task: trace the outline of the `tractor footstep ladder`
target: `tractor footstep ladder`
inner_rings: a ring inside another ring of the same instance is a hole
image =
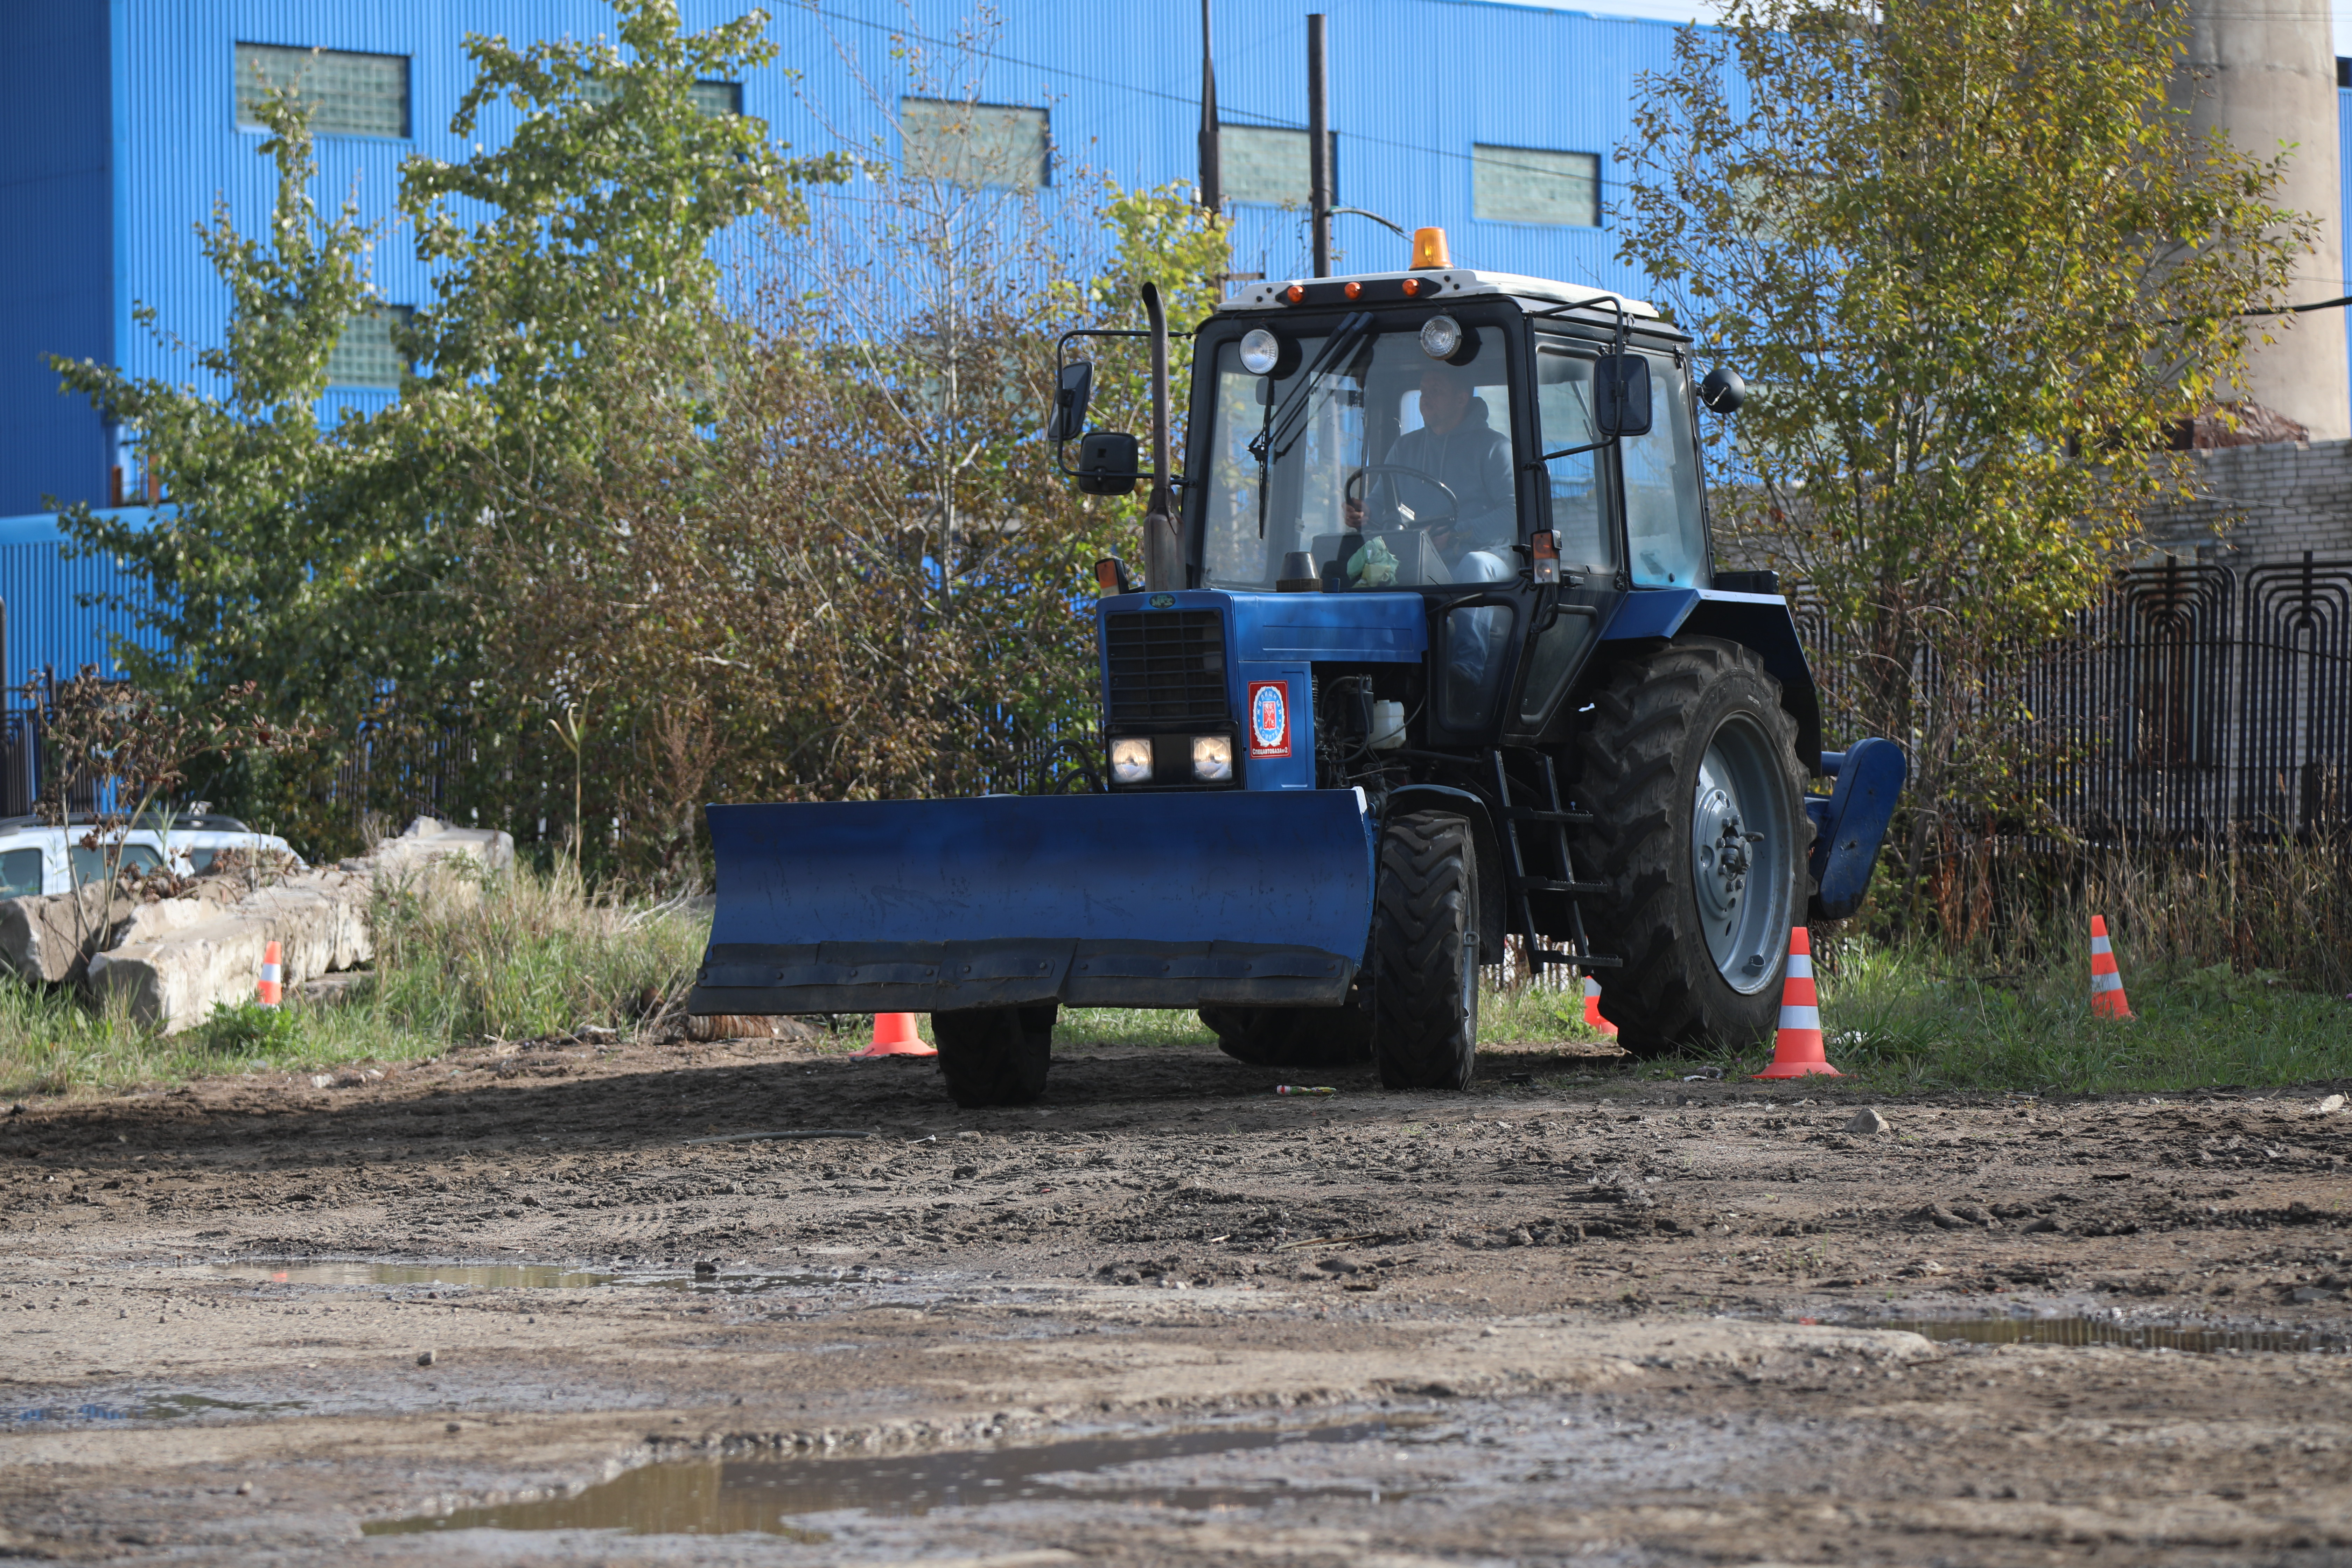
[[[1568,810],[1560,796],[1553,759],[1540,752],[1534,754],[1540,770],[1544,805],[1532,806],[1515,804],[1512,784],[1501,749],[1488,751],[1499,815],[1507,898],[1522,938],[1531,974],[1539,976],[1545,965],[1563,966],[1572,972],[1622,967],[1622,957],[1592,953],[1584,925],[1580,898],[1608,891],[1604,883],[1577,879],[1566,827],[1593,821],[1591,813]],[[1546,947],[1534,921],[1529,894],[1559,894],[1569,900],[1572,934],[1567,950]],[[1540,875],[1529,871],[1520,829],[1523,825],[1538,829],[1537,844],[1549,849],[1558,875]]]

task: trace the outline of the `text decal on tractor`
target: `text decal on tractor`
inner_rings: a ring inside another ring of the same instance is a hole
[[[1094,494],[1150,488],[1138,584],[1116,558],[1097,563],[1105,792],[1091,796],[710,807],[719,906],[692,1012],[930,1011],[947,1089],[962,1105],[1023,1102],[1043,1093],[1060,1005],[1197,1008],[1230,1056],[1273,1068],[1374,1061],[1390,1088],[1461,1089],[1475,1070],[1478,973],[1516,936],[1531,965],[1609,972],[1599,1007],[1635,1055],[1770,1037],[1791,926],[1859,907],[1906,770],[1899,747],[1865,737],[1826,757],[1811,673],[1773,575],[1716,571],[1698,456],[1701,415],[1736,412],[1744,388],[1727,366],[1697,376],[1689,338],[1646,305],[1594,289],[1454,266],[1439,236],[1407,271],[1251,284],[1195,329],[1187,478],[1171,474],[1167,330],[1157,289],[1143,285],[1147,331],[1064,337],[1047,429],[1065,473]],[[1150,340],[1153,424],[1147,439],[1086,427],[1092,372],[1073,344],[1106,334]],[[1832,774],[1835,793],[1809,796],[1808,779]]]

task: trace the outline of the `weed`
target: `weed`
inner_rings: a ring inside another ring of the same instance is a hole
[[[212,1013],[195,1032],[207,1049],[239,1055],[278,1055],[296,1045],[300,1037],[300,1025],[294,1012],[282,1006],[265,1006],[255,1001],[232,1005],[216,1002]]]

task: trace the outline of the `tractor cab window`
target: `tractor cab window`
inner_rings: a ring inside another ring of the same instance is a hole
[[[1604,489],[1607,468],[1604,450],[1589,449],[1549,459],[1546,465],[1552,518],[1563,570],[1609,575],[1615,567],[1615,550]],[[1593,412],[1593,349],[1589,345],[1573,351],[1564,342],[1539,342],[1537,353],[1538,417],[1542,447],[1547,452],[1594,447],[1598,438]]]
[[[1328,331],[1287,337],[1270,374],[1255,374],[1243,364],[1240,341],[1218,346],[1207,439],[1194,447],[1190,470],[1203,480],[1199,512],[1204,585],[1223,589],[1270,590],[1283,575],[1286,555],[1306,551],[1321,574],[1345,588],[1381,589],[1507,579],[1515,574],[1509,547],[1518,540],[1507,349],[1495,326],[1465,326],[1463,351],[1444,361],[1423,352],[1419,320],[1406,320],[1335,339]]]
[[[1668,354],[1650,354],[1654,416],[1650,433],[1620,443],[1631,575],[1636,586],[1654,587],[1703,585],[1706,542],[1692,426],[1691,400],[1686,368]]]

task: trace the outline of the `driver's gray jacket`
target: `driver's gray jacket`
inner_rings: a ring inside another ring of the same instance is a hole
[[[1404,433],[1391,444],[1385,462],[1423,471],[1446,485],[1457,499],[1460,531],[1469,542],[1489,544],[1516,539],[1516,503],[1508,435],[1488,425],[1488,409],[1484,398],[1474,398],[1462,422],[1445,435],[1434,435],[1426,426]],[[1381,475],[1376,477],[1391,499],[1401,499],[1426,521],[1443,513],[1444,499],[1406,476]]]

